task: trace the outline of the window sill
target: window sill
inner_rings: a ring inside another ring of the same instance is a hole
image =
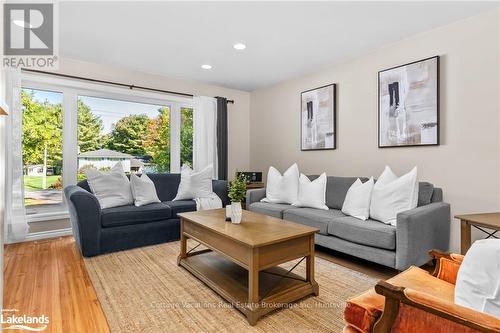
[[[39,213],[25,216],[28,223],[33,223],[50,221],[60,219],[68,219],[70,214],[66,211],[57,211],[59,212],[55,212]]]

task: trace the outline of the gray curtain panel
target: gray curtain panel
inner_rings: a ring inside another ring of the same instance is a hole
[[[216,97],[217,101],[217,137],[218,171],[218,180],[228,180],[228,133],[227,110],[227,99],[223,97]]]

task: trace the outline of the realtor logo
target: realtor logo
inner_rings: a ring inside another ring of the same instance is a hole
[[[55,5],[52,3],[7,3],[3,5],[4,7],[3,21],[4,23],[3,30],[4,34],[3,39],[3,53],[4,57],[3,62],[4,67],[47,68],[55,69],[56,55],[55,20]]]
[[[48,316],[44,315],[36,316],[31,316],[24,314],[20,314],[20,311],[17,309],[2,309],[0,315],[0,330],[14,330],[34,332],[43,332],[47,330],[49,326],[50,321]]]

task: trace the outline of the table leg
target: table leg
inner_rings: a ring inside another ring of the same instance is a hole
[[[471,244],[471,226],[469,222],[465,220],[461,220],[461,252],[464,256],[469,248],[470,248]]]
[[[185,258],[187,257],[187,237],[184,235],[183,230],[184,221],[181,217],[180,226],[180,253],[177,260],[177,264],[180,265],[180,261]]]
[[[259,306],[259,280],[258,257],[258,248],[251,249],[252,253],[249,267],[248,268],[248,304],[251,311],[246,317],[251,326],[255,325],[259,317],[256,312]]]
[[[309,242],[310,251],[308,256],[306,258],[306,281],[310,282],[313,285],[314,289],[314,293],[317,297],[319,294],[319,287],[316,281],[315,280],[314,273],[315,247],[314,235],[311,235]]]

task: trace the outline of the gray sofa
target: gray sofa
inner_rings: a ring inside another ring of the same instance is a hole
[[[326,203],[330,210],[321,210],[309,208],[299,208],[286,204],[277,204],[260,202],[266,195],[266,188],[247,191],[246,202],[248,210],[298,223],[315,227],[320,230],[315,239],[318,245],[397,269],[401,271],[412,265],[420,266],[429,261],[428,251],[432,249],[448,250],[450,230],[450,207],[448,203],[443,202],[442,190],[426,182],[419,182],[419,192],[418,207],[408,211],[402,212],[397,215],[397,226],[388,225],[374,220],[363,221],[343,214],[341,210],[347,191],[357,177],[341,177],[329,176],[327,182]],[[311,180],[317,176],[310,176]],[[364,182],[367,178],[361,178]]]

